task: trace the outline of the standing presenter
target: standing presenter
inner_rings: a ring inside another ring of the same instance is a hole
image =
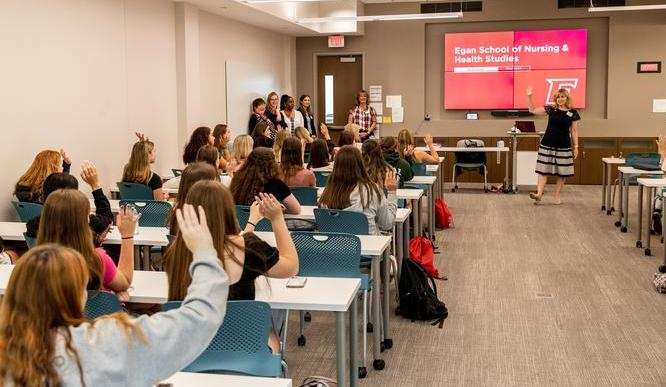
[[[562,204],[560,195],[565,183],[566,178],[574,175],[574,161],[578,156],[578,122],[581,118],[577,110],[571,108],[572,100],[569,92],[565,89],[560,89],[553,95],[553,105],[535,108],[532,97],[533,90],[530,86],[526,92],[528,99],[529,111],[536,115],[548,115],[548,121],[546,130],[539,147],[535,171],[538,175],[537,193],[530,193],[530,197],[537,205],[542,199],[548,176],[556,176],[557,180],[552,204],[558,205]]]

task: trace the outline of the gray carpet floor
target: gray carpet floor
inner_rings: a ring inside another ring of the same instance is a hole
[[[663,256],[663,246],[653,237],[653,257],[644,257],[641,250],[634,247],[636,233],[621,234],[613,225],[614,219],[600,212],[600,187],[568,186],[563,195],[563,206],[551,205],[547,196],[542,205],[534,206],[525,193],[516,195],[484,194],[469,190],[445,195],[455,217],[455,228],[436,233],[442,252],[436,256],[437,267],[449,277],[449,281],[438,281],[438,293],[450,310],[442,330],[421,322],[412,323],[391,313],[391,335],[395,346],[382,354],[387,364],[383,371],[371,371],[360,385],[375,386],[402,386],[483,385],[504,386],[571,385],[666,386],[666,295],[655,293],[651,280]],[[312,313],[312,322],[306,326],[306,347],[297,347],[298,325],[297,313],[291,313],[286,356],[295,386],[299,386],[304,377],[314,375],[335,377],[335,332],[333,315],[324,313]],[[635,225],[636,211],[632,203],[631,210]]]

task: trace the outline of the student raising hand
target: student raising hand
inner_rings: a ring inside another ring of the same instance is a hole
[[[391,192],[395,192],[397,188],[398,182],[397,174],[393,168],[389,168],[387,172],[385,177],[384,186],[387,190]]]
[[[71,165],[71,158],[63,148],[61,148],[59,152],[62,158],[63,164]]]
[[[280,220],[284,216],[283,213],[282,206],[272,194],[260,193],[258,199],[259,209],[263,217],[267,218],[272,222]]]
[[[92,191],[94,191],[101,188],[99,176],[96,168],[94,164],[89,161],[85,161],[82,165],[81,173],[80,175],[83,181],[87,183],[91,187]]]
[[[205,212],[201,206],[198,207],[198,218],[193,205],[185,204],[182,209],[176,210],[176,216],[178,223],[180,232],[185,243],[188,248],[193,254],[198,252],[207,251],[215,251],[212,237],[208,228]]]

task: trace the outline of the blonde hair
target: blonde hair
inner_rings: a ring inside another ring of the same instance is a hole
[[[344,130],[350,132],[354,135],[354,139],[356,142],[360,141],[360,132],[361,128],[362,127],[357,124],[353,123],[349,123],[345,125]]]
[[[30,188],[32,192],[38,193],[40,197],[44,180],[51,174],[59,171],[62,161],[60,153],[54,150],[43,150],[36,155],[32,163],[28,169],[19,179],[16,185]]]
[[[291,136],[289,132],[287,130],[284,130],[277,132],[273,147],[273,150],[276,158],[276,162],[280,164],[283,144],[286,139]]]
[[[414,140],[411,133],[408,129],[402,129],[398,134],[397,138],[398,142],[398,152],[401,158],[405,158],[404,152],[407,146],[414,145]]]
[[[561,88],[554,93],[552,100],[555,107],[558,107],[557,100],[560,96],[564,96],[566,99],[565,105],[567,109],[571,109],[573,103],[572,98],[568,90],[567,89]]]
[[[314,142],[309,132],[306,128],[299,126],[294,129],[294,135],[298,138],[302,140],[304,140],[308,143]]]
[[[134,144],[129,161],[124,168],[122,181],[144,184],[148,184],[152,174],[150,166],[150,154],[154,149],[154,143],[145,139],[144,141],[139,141]]]
[[[233,146],[233,151],[232,155],[235,160],[239,162],[245,160],[249,155],[252,151],[253,147],[253,138],[249,135],[239,135],[234,139]]]

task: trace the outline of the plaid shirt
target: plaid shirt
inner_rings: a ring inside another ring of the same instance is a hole
[[[364,112],[358,105],[350,110],[349,114],[352,118],[351,122],[356,124],[361,127],[361,132],[368,132],[371,126],[377,122],[376,112],[371,106],[367,106],[367,108]]]
[[[268,134],[273,141],[276,137],[277,130],[274,124],[273,123],[267,116],[254,113],[257,119],[257,123],[262,122],[263,122],[267,125],[268,129]]]

